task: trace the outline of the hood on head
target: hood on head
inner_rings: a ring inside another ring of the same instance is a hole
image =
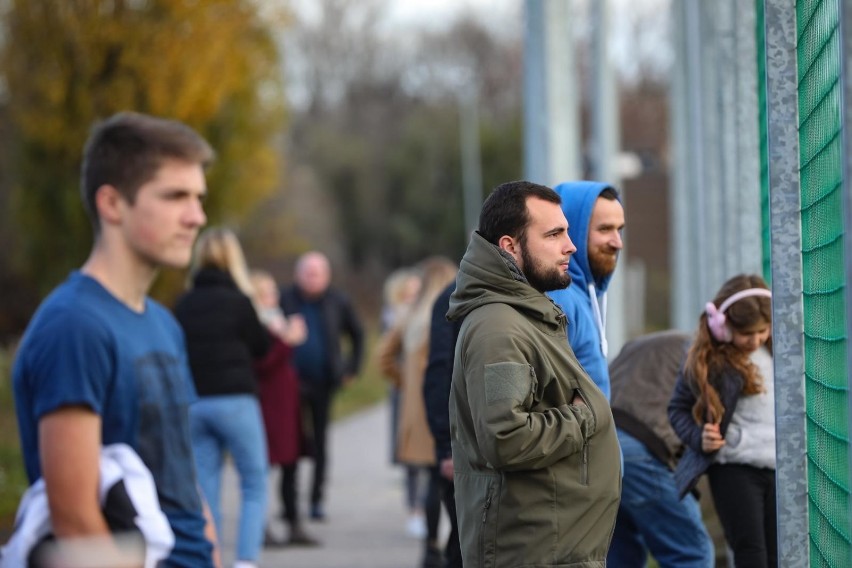
[[[588,256],[588,236],[591,217],[597,199],[602,192],[609,188],[616,189],[608,183],[591,181],[573,181],[559,184],[554,189],[562,200],[562,209],[569,223],[569,235],[577,250],[573,255],[569,267],[569,273],[572,278],[572,286],[580,286],[585,290],[590,282],[594,282],[596,288],[599,293],[606,291],[612,275],[596,280],[592,277]]]

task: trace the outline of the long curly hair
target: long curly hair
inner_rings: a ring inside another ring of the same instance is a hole
[[[726,369],[731,369],[743,378],[742,394],[753,395],[764,391],[763,380],[759,370],[751,361],[748,353],[738,348],[732,343],[722,342],[713,337],[708,327],[706,313],[702,312],[699,317],[698,328],[693,342],[688,352],[685,364],[685,374],[697,395],[697,400],[693,408],[693,416],[698,424],[721,422],[725,410],[719,395],[721,377]],[[762,296],[748,296],[733,303],[725,312],[726,321],[735,331],[748,332],[761,325],[771,325],[772,317],[770,298]],[[769,288],[761,276],[740,274],[725,282],[712,301],[718,309],[728,297],[740,291],[752,288]],[[771,354],[772,344],[771,334],[765,345]]]

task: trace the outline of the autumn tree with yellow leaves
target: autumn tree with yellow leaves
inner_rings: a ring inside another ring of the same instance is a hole
[[[24,280],[44,291],[54,285],[84,260],[91,244],[91,231],[79,198],[78,179],[82,148],[92,122],[124,109],[177,119],[191,125],[209,140],[217,152],[217,160],[209,171],[207,212],[211,223],[235,223],[278,185],[280,138],[285,116],[281,64],[275,36],[286,22],[283,11],[270,10],[270,3],[245,0],[0,0],[3,29],[0,35],[0,77],[5,85],[5,113],[12,121],[11,197],[6,215],[15,226],[16,252],[13,265]]]

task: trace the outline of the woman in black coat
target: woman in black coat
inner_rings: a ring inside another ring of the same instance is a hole
[[[221,535],[221,515],[219,501],[222,468],[226,454],[230,454],[239,475],[242,496],[236,549],[238,566],[255,566],[262,546],[267,507],[266,476],[268,467],[266,441],[258,398],[258,387],[253,364],[267,353],[271,340],[250,299],[252,291],[242,250],[234,233],[224,228],[211,228],[201,235],[196,246],[191,287],[176,303],[175,314],[185,332],[190,365],[199,399],[190,408],[190,430],[199,482],[211,509],[218,530]]]

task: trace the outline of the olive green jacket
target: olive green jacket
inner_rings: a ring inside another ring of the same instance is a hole
[[[460,266],[456,290],[451,299],[448,319],[464,319],[456,347],[450,406],[450,413],[455,480],[455,495],[464,567],[604,567],[618,507],[621,486],[620,453],[612,417],[606,399],[579,364],[567,343],[564,313],[546,296],[530,286],[510,257],[475,233]],[[579,393],[585,404],[572,405],[575,393]]]

